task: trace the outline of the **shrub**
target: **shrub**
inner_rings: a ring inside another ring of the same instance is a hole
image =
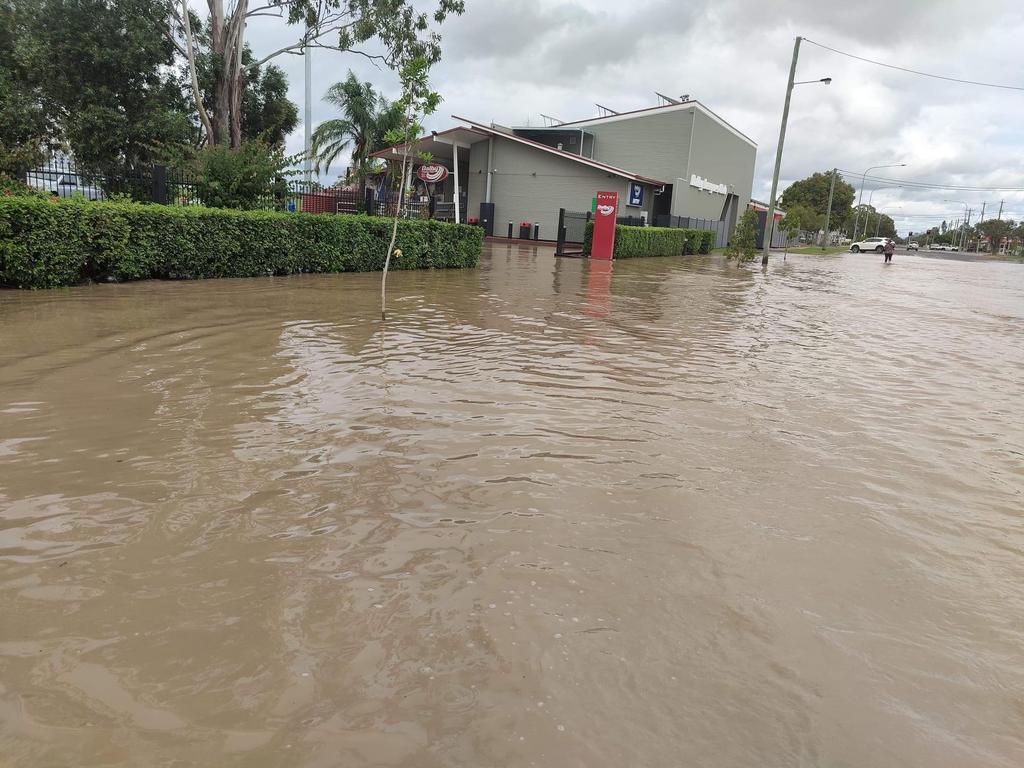
[[[375,271],[382,268],[391,229],[391,219],[358,215],[298,214],[66,200],[0,196],[0,286],[42,288],[71,285],[89,280],[165,278],[186,279],[283,275],[305,272]],[[479,262],[484,232],[478,227],[431,221],[403,220],[399,224],[396,246],[403,256],[392,260],[392,269],[475,267]]]
[[[196,163],[199,180],[196,186],[200,198],[206,206],[248,210],[268,208],[276,200],[283,200],[288,191],[284,176],[287,163],[281,151],[257,140],[246,141],[237,151],[225,146],[218,146],[202,150],[197,157]]]
[[[614,257],[618,259],[640,257],[680,255],[697,252],[702,236],[701,230],[658,227],[641,227],[622,225],[616,225]],[[583,252],[589,256],[591,251],[594,223],[589,221],[586,226]]]
[[[755,258],[757,251],[756,241],[758,220],[757,213],[753,209],[749,208],[741,215],[729,244],[725,252],[726,257],[730,259],[735,258],[738,264],[749,262]]]

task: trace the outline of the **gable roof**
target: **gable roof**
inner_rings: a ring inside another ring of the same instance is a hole
[[[453,114],[452,118],[468,124],[475,130],[493,136],[510,141],[561,157],[568,160],[633,181],[656,186],[666,186],[668,182],[644,176],[572,153],[562,150],[491,127]]]
[[[684,102],[657,106],[639,109],[607,116],[566,122],[555,127],[583,127],[645,117],[654,114],[663,114],[681,111],[696,110],[707,116],[713,121],[756,149],[758,144],[720,117],[696,99]]]

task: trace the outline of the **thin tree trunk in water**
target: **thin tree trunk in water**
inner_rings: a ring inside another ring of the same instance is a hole
[[[391,256],[393,251],[397,235],[397,228],[402,205],[405,188],[405,180],[408,156],[408,142],[407,142],[403,155],[399,196],[390,240],[383,269],[381,288],[381,319],[386,321],[386,283]]]

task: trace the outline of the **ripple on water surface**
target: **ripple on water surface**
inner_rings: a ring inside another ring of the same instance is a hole
[[[1024,379],[1024,268],[901,256],[889,268],[869,257],[792,257],[763,273],[700,257],[591,264],[525,248],[495,246],[477,271],[392,274],[388,322],[377,321],[377,275],[356,275],[93,286],[62,292],[8,293],[0,305],[0,654],[0,752],[15,765],[132,766],[142,764],[279,766],[682,765],[1018,766],[1024,763],[1024,560],[1024,426],[1018,402]]]

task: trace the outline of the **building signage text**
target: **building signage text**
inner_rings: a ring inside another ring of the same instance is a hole
[[[695,174],[691,175],[690,186],[694,187],[700,190],[715,194],[728,195],[728,185],[724,184],[716,184]]]

